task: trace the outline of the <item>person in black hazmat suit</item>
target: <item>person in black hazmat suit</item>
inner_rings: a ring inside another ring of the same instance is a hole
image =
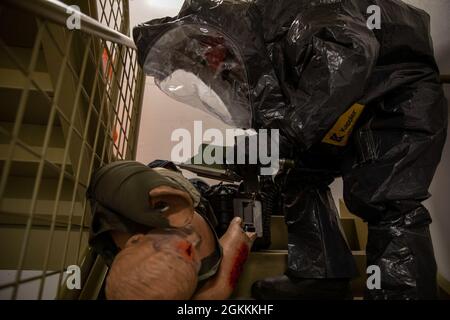
[[[284,213],[289,232],[288,269],[284,275],[255,282],[252,289],[255,298],[264,299],[336,298],[346,296],[349,279],[357,274],[352,256],[339,231],[334,203],[328,186],[338,175],[343,177],[345,202],[351,211],[368,222],[367,265],[379,266],[381,273],[381,288],[366,291],[366,299],[432,299],[436,297],[436,265],[429,230],[430,214],[421,203],[429,197],[428,189],[440,159],[447,132],[447,104],[440,81],[429,32],[429,15],[398,0],[186,0],[178,16],[153,20],[135,27],[133,34],[138,50],[139,61],[146,73],[154,77],[158,87],[171,97],[207,111],[234,127],[280,129],[280,157],[295,159],[296,167],[279,173],[276,180],[281,189]],[[372,29],[367,26],[370,5],[378,5],[381,15],[381,29]]]

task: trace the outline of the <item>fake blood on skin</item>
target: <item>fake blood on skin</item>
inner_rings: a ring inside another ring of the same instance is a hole
[[[177,244],[177,248],[180,250],[183,255],[187,260],[192,261],[193,259],[192,244],[187,241],[182,241]]]
[[[229,284],[234,290],[235,286],[236,288],[237,282],[243,270],[243,267],[247,259],[249,254],[249,250],[247,245],[246,244],[242,244],[239,249],[237,254],[234,259],[233,264],[233,266],[231,271],[229,280]]]

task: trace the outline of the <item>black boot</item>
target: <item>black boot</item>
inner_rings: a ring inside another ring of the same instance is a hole
[[[252,287],[252,298],[259,300],[337,300],[352,299],[352,295],[350,283],[350,279],[297,279],[285,275],[276,277],[269,278],[255,282]]]

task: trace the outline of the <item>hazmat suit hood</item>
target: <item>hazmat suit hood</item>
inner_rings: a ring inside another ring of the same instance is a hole
[[[139,61],[146,74],[154,77],[158,87],[172,98],[205,111],[234,127],[280,129],[281,133],[302,149],[309,147],[323,134],[344,111],[363,95],[365,84],[377,55],[378,45],[372,34],[367,28],[358,7],[351,0],[344,8],[343,4],[318,1],[267,0],[245,1],[187,0],[176,17],[152,20],[135,27],[133,34],[138,50]],[[279,37],[287,35],[287,41],[279,41]],[[340,89],[346,86],[352,86],[352,91]],[[345,9],[345,14],[335,14]]]
[[[153,20],[145,23],[134,29],[134,37],[138,47],[140,63],[147,74],[154,77],[158,87],[169,96],[179,101],[208,112],[229,125],[241,128],[255,127],[256,106],[271,99],[278,104],[284,104],[282,96],[264,44],[257,7],[252,2],[238,1],[195,1],[186,1],[178,17]]]

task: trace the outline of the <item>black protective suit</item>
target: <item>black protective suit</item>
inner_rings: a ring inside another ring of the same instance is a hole
[[[339,231],[335,208],[328,186],[336,176],[343,176],[345,202],[351,211],[369,222],[369,236],[367,248],[368,265],[378,265],[381,270],[381,290],[369,290],[366,297],[375,299],[436,298],[436,267],[429,230],[430,215],[421,202],[429,197],[428,189],[440,159],[447,132],[447,104],[440,82],[429,31],[429,15],[398,0],[187,0],[178,16],[150,21],[135,28],[133,33],[138,49],[140,63],[147,74],[155,77],[156,84],[171,97],[200,108],[237,127],[280,129],[280,156],[296,159],[297,168],[279,174],[277,180],[283,192],[285,216],[289,232],[289,275],[299,278],[351,278],[356,272],[351,254]],[[377,5],[381,10],[381,29],[370,30],[367,25],[369,5]]]

